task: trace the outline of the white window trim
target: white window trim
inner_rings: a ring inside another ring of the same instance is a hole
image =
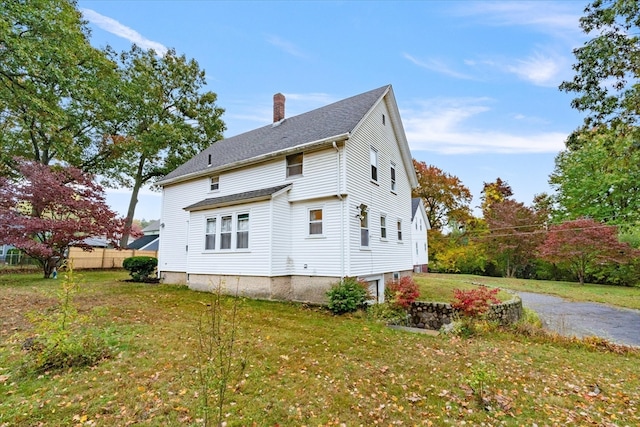
[[[304,153],[300,152],[301,153],[296,153],[289,155],[288,154],[285,158],[285,178],[288,179],[294,179],[300,177],[302,177],[304,173]],[[297,155],[301,156],[302,161],[298,164],[298,163],[290,165],[289,164],[289,158],[290,158]],[[293,174],[289,174],[289,171],[291,166],[298,166],[299,164],[301,172],[299,173]]]
[[[325,231],[326,227],[325,218],[325,211],[324,206],[318,206],[314,207],[310,207],[307,209],[306,224],[307,238],[325,238]],[[310,231],[312,221],[311,220],[311,211],[317,211],[321,211],[322,219],[319,221],[315,221],[315,223],[321,223],[322,233],[316,234],[312,234]]]
[[[206,216],[204,220],[204,238],[203,253],[226,253],[251,252],[251,211],[244,211],[230,212],[225,212],[213,215]],[[238,230],[238,219],[240,215],[249,215],[248,244],[248,248],[237,248],[238,242],[237,236]],[[215,249],[206,249],[206,234],[207,221],[210,219],[216,219]],[[230,239],[230,248],[222,248],[222,219],[230,216],[231,222]]]
[[[388,231],[389,233],[387,218],[387,214],[381,212],[380,217],[380,240],[383,241],[388,241]],[[384,219],[384,224],[385,222],[384,228],[385,232],[385,236],[382,235],[382,228],[383,230],[382,223],[382,219]]]
[[[371,246],[371,237],[370,226],[371,228],[369,210],[368,206],[361,204],[358,209],[358,217],[360,234],[359,238],[360,244],[360,249],[366,250],[370,250]],[[367,231],[367,244],[366,246],[362,244],[362,235],[363,229]],[[366,217],[366,226],[364,227],[362,226],[362,222]],[[365,213],[365,217],[362,217],[361,213]],[[361,209],[362,206],[365,209]]]
[[[397,170],[395,162],[391,162],[390,165],[390,183],[391,191],[393,194],[397,194]]]
[[[215,216],[209,216],[205,217],[205,223],[204,228],[205,226],[204,241],[204,252],[213,252],[217,250],[218,240],[218,229],[219,229],[218,225],[219,221],[218,222],[218,217],[214,215]],[[214,236],[214,248],[206,248],[206,242],[207,236],[211,234],[215,235]],[[215,220],[215,228],[212,233],[207,233],[207,227],[210,220]]]
[[[370,161],[369,176],[372,183],[378,184],[380,179],[379,160],[379,151],[372,146],[370,146]],[[373,167],[375,167],[376,175],[375,179],[373,176]],[[373,163],[375,159],[375,164]]]
[[[396,236],[398,243],[403,243],[404,241],[404,231],[402,227],[402,222],[403,222],[401,218],[398,218],[396,222],[397,225]]]
[[[219,192],[220,190],[220,176],[211,176],[209,179],[209,192]],[[216,182],[215,183],[216,185],[217,183],[217,188],[213,188],[214,185],[214,179],[218,181]]]

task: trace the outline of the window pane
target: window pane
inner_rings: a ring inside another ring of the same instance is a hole
[[[315,222],[309,224],[309,234],[317,235],[318,234],[322,234],[322,222]]]
[[[238,216],[237,226],[236,247],[239,249],[244,249],[248,248],[249,230],[249,214],[242,214]]]
[[[402,234],[401,221],[399,221],[397,222],[398,234],[398,240],[402,240]]]
[[[220,249],[231,249],[231,242],[232,220],[232,216],[226,216],[222,217],[221,224],[221,236]]]
[[[211,177],[210,182],[210,189],[211,191],[218,190],[219,188],[219,177]]]
[[[288,177],[296,175],[301,175],[303,170],[303,153],[291,155],[286,157],[287,168],[286,172],[286,176]]]
[[[387,237],[386,230],[386,217],[382,216],[380,218],[381,234],[381,238],[385,238]]]
[[[369,245],[369,230],[367,229],[362,228],[361,231],[361,246],[366,247],[370,246]]]
[[[375,181],[377,181],[378,177],[377,171],[378,159],[378,155],[377,151],[372,148],[371,149],[370,153],[371,173],[371,179]]]
[[[215,234],[216,230],[216,219],[214,218],[209,218],[211,219],[207,219],[206,230],[206,234]]]
[[[214,234],[209,234],[205,236],[205,249],[208,250],[214,250],[215,248],[215,239],[216,235]]]

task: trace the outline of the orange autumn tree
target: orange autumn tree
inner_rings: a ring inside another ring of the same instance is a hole
[[[413,191],[412,196],[422,198],[430,225],[432,230],[440,230],[451,222],[465,223],[471,216],[470,204],[472,200],[472,195],[469,189],[463,185],[458,177],[451,175],[436,167],[414,159],[413,161],[419,185]]]

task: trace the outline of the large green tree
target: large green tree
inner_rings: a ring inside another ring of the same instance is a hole
[[[146,51],[134,45],[130,51],[118,54],[108,49],[109,57],[117,63],[121,81],[117,94],[118,101],[116,105],[117,115],[105,126],[104,130],[122,158],[106,176],[112,184],[129,188],[132,192],[126,218],[125,232],[120,245],[126,246],[128,236],[127,230],[131,227],[140,189],[146,184],[151,184],[174,169],[217,140],[221,139],[225,126],[221,118],[224,110],[216,105],[217,96],[214,92],[202,90],[206,83],[205,74],[196,61],[177,54],[173,48],[160,57],[152,50]]]
[[[557,211],[557,220],[569,219],[573,220],[582,217],[588,217],[611,224],[617,224],[623,229],[627,229],[640,221],[640,147],[633,132],[627,133],[616,132],[604,127],[600,127],[591,131],[585,131],[573,135],[574,142],[569,147],[558,154],[555,160],[555,168],[550,178],[550,183],[556,191]]]
[[[640,2],[632,0],[595,0],[585,8],[585,14],[580,20],[581,29],[592,38],[583,45],[573,50],[577,61],[573,66],[575,73],[573,80],[562,82],[560,90],[576,94],[571,106],[587,113],[585,124],[589,127],[608,123],[613,124],[637,125],[640,115],[640,68],[638,64],[640,60]]]
[[[93,172],[100,166],[107,165],[104,161],[110,150],[97,129],[107,115],[112,104],[108,98],[113,92],[109,87],[115,83],[114,65],[103,53],[90,45],[87,37],[88,31],[73,0],[36,0],[24,1],[10,0],[0,2],[0,163],[3,175],[16,168],[14,157],[23,157],[47,165],[55,159]]]

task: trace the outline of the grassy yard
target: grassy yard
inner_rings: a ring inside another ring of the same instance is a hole
[[[640,354],[634,351],[609,352],[566,341],[521,336],[511,332],[491,330],[467,339],[426,335],[393,330],[360,314],[337,317],[322,309],[297,304],[242,300],[238,313],[237,342],[238,355],[233,366],[244,362],[244,370],[230,381],[224,411],[228,426],[431,425],[541,425],[640,425]],[[47,426],[202,425],[202,383],[197,376],[198,323],[212,295],[174,286],[125,283],[125,272],[85,272],[81,293],[74,300],[81,314],[93,314],[92,322],[111,332],[115,355],[93,367],[47,372],[37,375],[21,373],[19,366],[24,355],[21,345],[32,332],[27,312],[47,313],[56,304],[55,291],[61,280],[44,280],[35,275],[0,275],[0,426]],[[426,275],[421,280],[422,291],[441,287],[444,276]],[[483,386],[484,404],[478,399],[480,382]],[[482,280],[469,276],[462,281]],[[225,299],[228,308],[233,299]]]
[[[598,302],[627,308],[640,309],[640,287],[625,287],[591,284],[580,285],[576,282],[561,282],[537,280],[531,280],[489,277],[469,275],[462,275],[429,273],[415,276],[416,280],[420,287],[421,298],[440,301],[451,302],[453,288],[467,289],[479,284],[517,291],[532,292],[554,295],[576,301]]]

